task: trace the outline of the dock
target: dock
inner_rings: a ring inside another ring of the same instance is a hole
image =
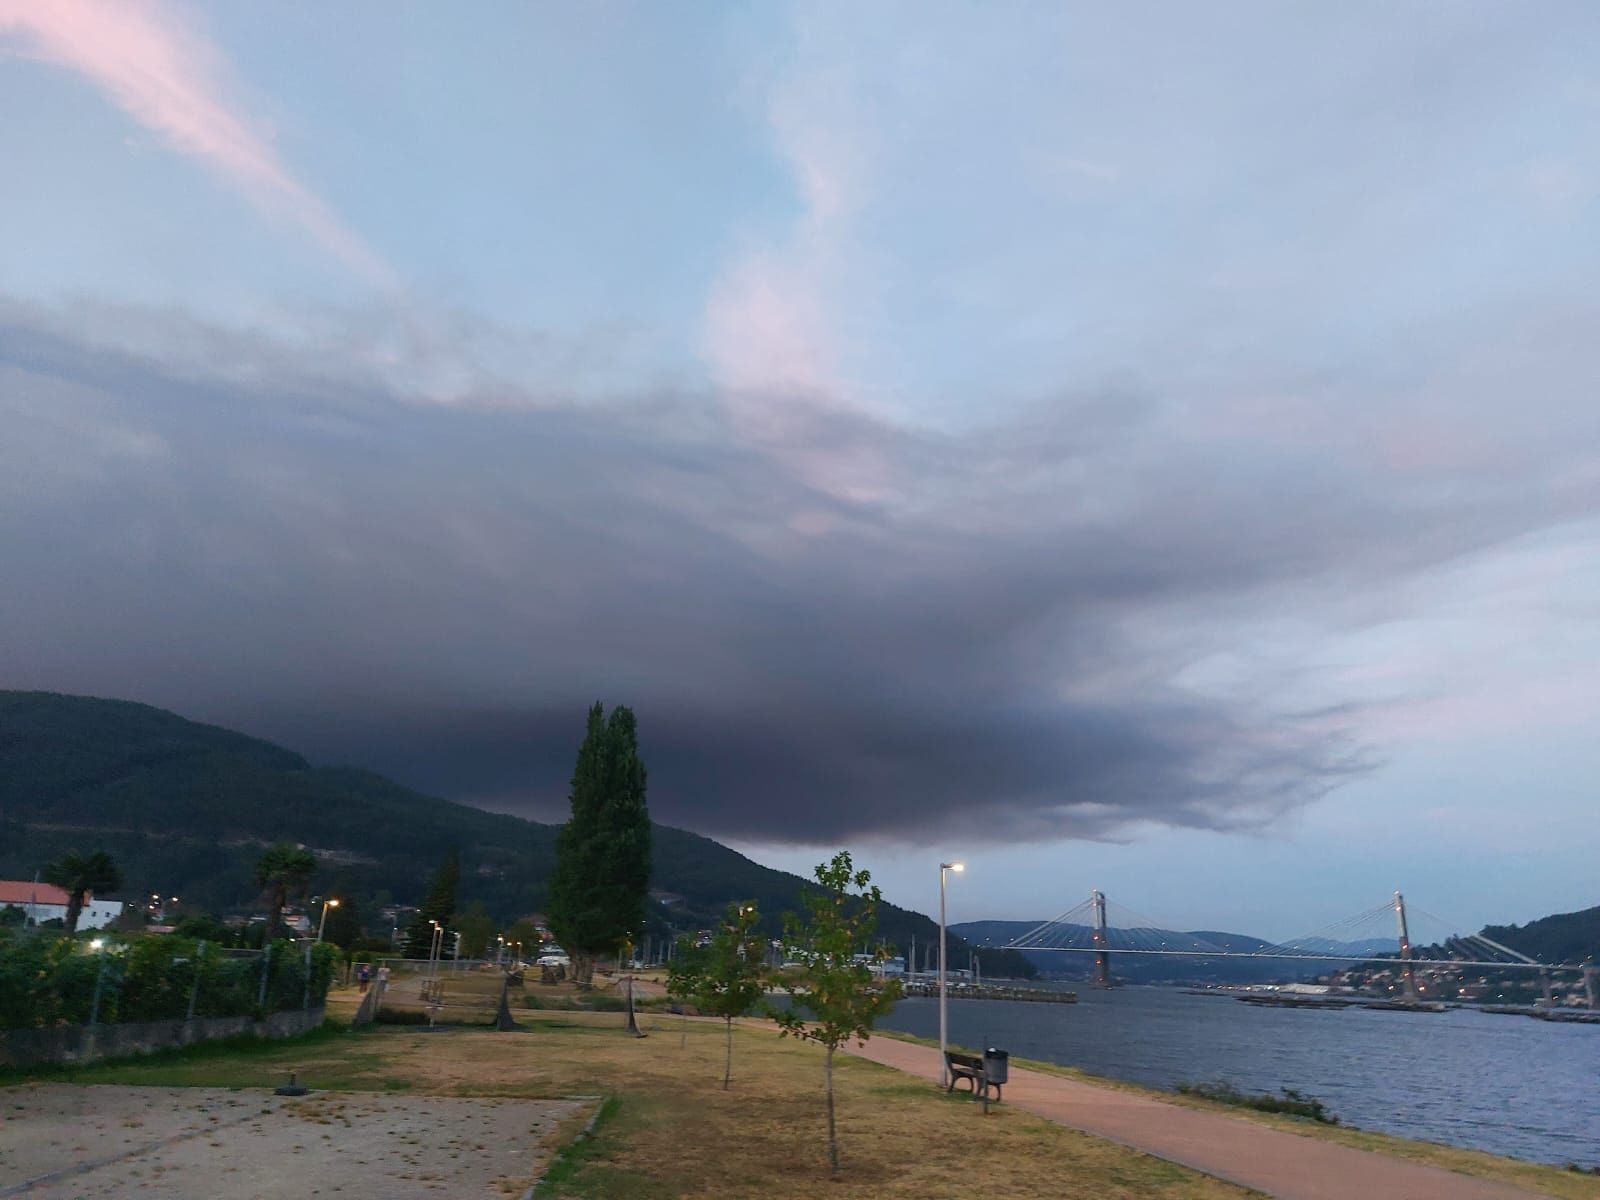
[[[1050,1003],[1077,1003],[1077,993],[1072,991],[985,984],[977,985],[961,984],[948,986],[947,994],[950,999],[976,999]],[[938,997],[939,991],[937,982],[905,981],[902,994],[913,997]]]

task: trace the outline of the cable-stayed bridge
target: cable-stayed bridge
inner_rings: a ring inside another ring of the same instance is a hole
[[[1110,986],[1112,954],[1213,959],[1296,960],[1319,963],[1382,964],[1399,968],[1407,997],[1416,996],[1414,971],[1417,966],[1537,971],[1548,978],[1554,972],[1583,972],[1593,1000],[1597,972],[1593,963],[1544,963],[1479,933],[1463,932],[1461,926],[1409,905],[1398,890],[1391,899],[1296,938],[1276,944],[1245,947],[1215,942],[1196,934],[1178,933],[1125,907],[1113,904],[1097,889],[1087,899],[1007,942],[1004,949],[1093,954],[1096,984]],[[1414,937],[1412,925],[1419,918],[1422,938]]]

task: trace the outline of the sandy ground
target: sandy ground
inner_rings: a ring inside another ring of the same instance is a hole
[[[23,1196],[36,1200],[145,1196],[174,1200],[273,1200],[319,1196],[355,1200],[410,1200],[417,1197],[518,1197],[545,1164],[555,1126],[586,1108],[584,1102],[396,1096],[376,1093],[317,1093],[301,1099],[280,1098],[265,1090],[47,1085],[0,1089],[0,1197]]]

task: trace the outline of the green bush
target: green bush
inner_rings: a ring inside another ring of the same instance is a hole
[[[1179,1093],[1219,1103],[1266,1112],[1284,1114],[1326,1124],[1339,1124],[1339,1118],[1328,1111],[1324,1102],[1294,1089],[1282,1088],[1279,1095],[1242,1093],[1227,1082],[1193,1084],[1181,1083],[1175,1088]]]
[[[174,936],[143,936],[127,942],[106,941],[102,950],[90,953],[87,941],[43,934],[0,940],[0,1028],[33,1028],[88,1023],[98,979],[100,986],[99,1020],[103,1023],[161,1021],[186,1017],[192,995],[197,1017],[253,1015],[300,1009],[307,999],[308,968],[306,947],[286,939],[273,944],[271,956],[234,957],[214,945]],[[337,952],[331,945],[313,945],[309,957],[309,1000],[319,1006],[324,1000],[334,974]],[[260,1004],[263,970],[267,972],[265,1004]]]

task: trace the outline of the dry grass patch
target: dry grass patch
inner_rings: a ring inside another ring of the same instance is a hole
[[[733,1088],[721,1090],[722,1029],[718,1024],[646,1017],[651,1037],[627,1037],[617,1014],[523,1012],[524,1031],[507,1033],[473,1030],[422,1033],[400,1028],[379,1028],[239,1055],[85,1070],[80,1081],[253,1087],[278,1082],[293,1068],[310,1088],[490,1097],[616,1097],[615,1112],[543,1195],[607,1200],[694,1197],[761,1200],[862,1197],[908,1200],[968,1195],[980,1178],[987,1194],[1024,1200],[1152,1197],[1173,1200],[1236,1200],[1252,1193],[1000,1105],[986,1119],[977,1105],[865,1060],[845,1058],[836,1063],[844,1179],[831,1181],[826,1166],[821,1050],[776,1037],[770,1030],[736,1028]],[[322,1116],[338,1120],[332,1099]]]

